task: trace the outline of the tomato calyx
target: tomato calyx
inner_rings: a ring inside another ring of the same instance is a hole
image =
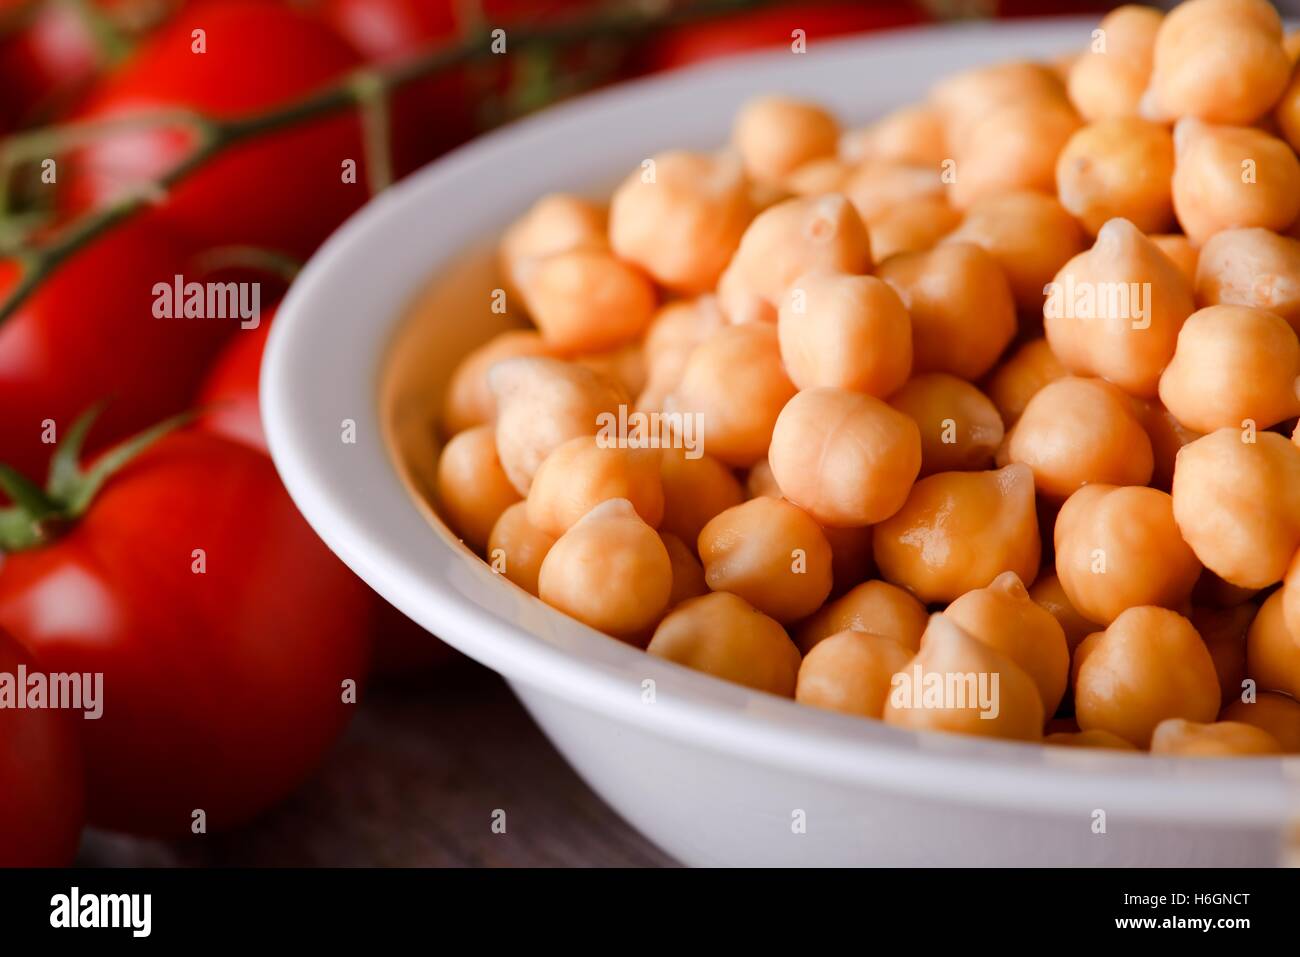
[[[104,484],[123,467],[165,435],[192,420],[196,413],[187,412],[168,418],[108,449],[88,467],[81,467],[80,455],[90,428],[103,409],[105,403],[98,403],[82,414],[73,424],[51,458],[47,481],[44,488],[8,465],[0,464],[0,490],[7,494],[13,504],[0,509],[0,555],[39,547],[53,541],[85,513]]]

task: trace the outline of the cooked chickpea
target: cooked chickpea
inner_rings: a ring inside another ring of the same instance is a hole
[[[619,257],[641,268],[659,284],[675,291],[694,294],[711,290],[739,245],[741,237],[755,213],[741,166],[734,156],[673,151],[653,157],[653,178],[643,169],[636,170],[616,191],[611,201],[609,231],[611,247]]]
[[[1295,640],[1300,644],[1300,549],[1296,553],[1284,577],[1283,588],[1283,611],[1286,627]]]
[[[522,288],[521,278],[529,263],[560,253],[582,248],[607,248],[606,210],[602,205],[579,196],[557,193],[544,196],[535,203],[526,214],[509,227],[502,237],[499,249],[499,262],[502,275],[511,289],[517,292]]]
[[[1246,646],[1246,674],[1255,681],[1260,689],[1287,693],[1293,698],[1300,698],[1300,643],[1289,630],[1284,615],[1284,593],[1277,590],[1263,603],[1248,632]]]
[[[635,396],[643,392],[647,384],[648,371],[643,350],[639,342],[634,342],[606,351],[574,355],[569,360],[593,370],[618,383],[629,396]]]
[[[883,716],[894,674],[904,669],[913,658],[914,652],[890,638],[861,631],[845,630],[824,639],[804,657],[798,675],[795,697],[797,701],[812,706],[877,719]]]
[[[1175,612],[1163,608],[1139,607],[1126,610],[1112,622],[1081,663],[1074,692],[1076,716],[1082,730],[1107,730],[1142,748],[1148,748],[1155,728],[1167,718],[1181,718],[1203,722],[1213,721],[1219,709],[1220,690],[1214,666],[1206,647],[1190,622]]]
[[[754,464],[747,472],[745,484],[746,499],[764,496],[780,498],[782,493],[771,470],[769,462],[765,459]]]
[[[549,350],[539,333],[530,329],[504,331],[468,354],[457,366],[449,382],[444,398],[441,420],[442,429],[445,435],[450,436],[472,427],[491,423],[495,417],[496,402],[488,381],[488,370],[496,363],[510,358],[545,356]]]
[[[1190,620],[1204,641],[1215,667],[1223,701],[1233,700],[1241,694],[1246,664],[1246,637],[1257,611],[1256,605],[1248,602],[1231,608],[1216,608],[1204,606],[1192,606]]]
[[[1002,418],[994,405],[978,388],[962,379],[942,373],[916,375],[889,398],[889,405],[912,419],[920,431],[922,454],[921,476],[950,471],[986,470],[992,464],[994,452],[1002,442],[1004,433]]]
[[[718,297],[723,311],[733,323],[774,320],[784,292],[800,275],[820,270],[860,275],[872,269],[872,254],[866,227],[848,199],[837,192],[823,195],[790,199],[771,206],[756,217],[743,235],[739,248],[719,280]]]
[[[559,537],[600,502],[615,499],[629,500],[644,522],[653,527],[660,525],[664,512],[664,490],[660,475],[660,449],[622,448],[604,444],[598,436],[584,435],[566,441],[549,454],[535,474],[527,496],[528,519],[533,526],[555,537]]]
[[[645,336],[643,350],[647,376],[646,386],[637,397],[636,406],[638,410],[653,412],[663,411],[663,399],[678,386],[688,360],[696,347],[725,325],[726,321],[714,296],[709,295],[690,300],[680,300],[665,304],[656,314]]]
[[[781,357],[791,381],[800,389],[828,386],[885,397],[906,382],[912,366],[912,322],[896,292],[886,283],[877,277],[822,273],[799,276],[786,294],[779,309],[778,329]]]
[[[751,100],[739,111],[733,131],[732,140],[741,157],[747,174],[758,181],[777,182],[808,161],[836,154],[839,138],[839,127],[834,117],[821,107],[813,103],[785,96],[766,96]]]
[[[698,548],[710,589],[739,595],[759,610],[783,623],[801,619],[819,608],[831,591],[832,580],[832,553],[823,531],[807,513],[784,499],[759,497],[728,509],[711,520],[699,534]]]
[[[1277,105],[1273,117],[1282,135],[1293,149],[1300,149],[1300,73],[1294,72]],[[1300,35],[1292,35],[1297,37],[1297,42],[1300,43]]]
[[[1186,445],[1199,438],[1203,434],[1185,426],[1158,401],[1143,399],[1132,399],[1130,404],[1134,414],[1146,432],[1151,443],[1153,455],[1153,469],[1150,485],[1167,492],[1171,487],[1178,452]]]
[[[948,143],[955,146],[966,136],[972,127],[994,110],[1011,102],[1049,102],[1065,100],[1065,89],[1061,77],[1044,64],[1022,61],[1010,61],[972,68],[941,79],[932,89],[930,99],[942,118]]]
[[[929,622],[918,653],[893,680],[894,685],[887,699],[883,716],[886,723],[917,730],[927,730],[1031,741],[1040,740],[1046,715],[1034,680],[1008,656],[974,638],[944,615],[933,615]]]
[[[1187,280],[1196,285],[1200,250],[1185,236],[1179,233],[1152,234],[1147,238],[1176,265]]]
[[[439,459],[437,473],[437,492],[440,503],[452,529],[475,551],[482,552],[494,525],[505,510],[520,499],[520,495],[508,478],[498,457],[493,430],[490,426],[477,426],[457,433],[445,446]]]
[[[1238,698],[1227,705],[1220,715],[1220,720],[1240,723],[1257,727],[1273,736],[1284,753],[1293,754],[1300,753],[1300,701],[1277,692],[1261,692],[1254,701],[1246,702]]]
[[[1216,758],[1239,756],[1282,754],[1282,749],[1277,739],[1263,729],[1244,723],[1229,721],[1201,723],[1171,717],[1156,727],[1151,739],[1151,754]]]
[[[821,526],[832,553],[832,595],[841,595],[872,577],[875,571],[872,550],[872,534],[869,527],[843,527]]]
[[[1081,115],[1090,121],[1113,117],[1136,116],[1150,77],[1156,37],[1163,18],[1158,10],[1131,4],[1118,7],[1101,20],[1093,45],[1072,63],[1067,82],[1070,100]]]
[[[883,581],[874,580],[864,582],[824,606],[804,622],[797,635],[797,644],[805,655],[827,637],[845,630],[868,632],[886,637],[914,652],[918,650],[929,618],[925,606],[907,591]]]
[[[996,260],[978,245],[946,242],[927,252],[900,254],[881,264],[876,274],[894,287],[911,317],[913,337],[913,368],[915,372],[946,372],[968,379],[977,379],[992,368],[1017,331],[1016,315],[1010,287]]]
[[[874,246],[874,223],[892,209],[924,200],[946,200],[947,190],[937,167],[924,167],[884,162],[868,161],[853,169],[843,183],[842,189],[872,233],[874,257],[879,261],[884,258]]]
[[[1189,444],[1178,455],[1172,490],[1175,517],[1181,533],[1203,565],[1228,582],[1246,588],[1262,588],[1281,580],[1300,542],[1300,448],[1276,433],[1261,432],[1257,435],[1234,428],[1223,428]]]
[[[1107,626],[1128,608],[1145,605],[1179,609],[1188,601],[1202,569],[1200,563],[1180,535],[1174,519],[1172,500],[1168,494],[1152,488],[1093,484],[1080,489],[1066,501],[1057,518],[1055,529],[1056,572],[1071,605],[1087,619]]]
[[[1204,434],[1220,428],[1239,428],[1248,419],[1263,429],[1300,414],[1300,340],[1284,319],[1271,313],[1243,306],[1210,306],[1191,315],[1180,332],[1175,355],[1158,383],[1161,401],[1181,423]]]
[[[1221,230],[1261,226],[1279,233],[1286,230],[1300,214],[1300,162],[1288,144],[1260,130],[1248,127],[1214,126],[1195,119],[1183,119],[1174,130],[1176,160],[1172,186],[1173,205],[1183,232],[1195,243],[1203,245]]]
[[[660,622],[646,650],[651,654],[744,686],[782,696],[794,697],[800,664],[799,652],[779,624],[734,594],[717,592],[683,602]]]
[[[555,541],[554,537],[538,529],[528,521],[526,502],[520,501],[509,506],[501,515],[492,529],[487,546],[487,558],[493,569],[534,596],[538,595],[538,578],[542,562]]]
[[[1062,149],[1056,165],[1057,190],[1062,206],[1081,221],[1094,236],[1108,220],[1117,217],[1127,218],[1146,234],[1166,231],[1174,224],[1170,181],[1174,167],[1174,148],[1172,135],[1166,127],[1134,117],[1118,117],[1097,121],[1078,130]]]
[[[667,609],[673,586],[672,562],[659,535],[638,516],[631,502],[624,499],[610,499],[592,509],[555,541],[543,560],[539,572],[539,597],[550,605],[593,628],[627,641],[642,640]]]
[[[811,196],[829,193],[841,192],[853,169],[853,165],[837,157],[822,157],[803,164],[788,175],[783,182],[784,187],[795,196]]]
[[[772,434],[769,462],[777,484],[787,499],[806,510],[821,524],[846,527],[875,524],[900,509],[919,471],[921,462],[921,441],[915,422],[872,396],[831,388],[816,388],[797,393],[781,411]]]
[[[1049,499],[1061,501],[1086,484],[1143,485],[1150,480],[1154,464],[1150,439],[1134,413],[1128,399],[1118,388],[1102,380],[1067,376],[1047,384],[1032,397],[1010,435],[1008,450],[1009,460],[1031,467],[1038,491]]]
[[[1223,230],[1211,237],[1201,249],[1196,269],[1195,288],[1198,302],[1205,306],[1222,304],[1254,307],[1280,315],[1300,336],[1300,241],[1261,228]]]
[[[661,477],[664,500],[663,519],[659,526],[664,531],[672,533],[693,546],[704,526],[715,516],[745,500],[744,491],[732,472],[718,460],[697,450],[698,454],[679,448],[663,448],[661,458]]]
[[[1079,375],[1095,375],[1109,380],[1133,396],[1155,398],[1160,374],[1174,354],[1179,330],[1194,308],[1191,285],[1176,265],[1128,220],[1114,219],[1103,226],[1093,247],[1067,262],[1049,286],[1044,307],[1045,334],[1052,351],[1066,368]]]
[[[747,467],[766,455],[779,414],[796,391],[785,372],[781,359],[777,328],[769,323],[749,323],[738,326],[728,326],[714,333],[691,353],[677,388],[663,400],[666,413],[698,416],[706,452],[733,467]]]
[[[1038,572],[1041,550],[1031,470],[1024,465],[1011,465],[996,471],[939,473],[916,482],[901,510],[874,528],[874,555],[882,578],[906,588],[924,602],[950,602],[969,591],[986,586],[1002,571],[1014,571],[1022,581],[1032,582]]]
[[[620,346],[642,335],[653,317],[656,301],[654,287],[644,275],[606,250],[594,248],[579,248],[528,261],[520,271],[520,284],[526,308],[539,328],[547,345],[560,353],[595,352]]]
[[[670,533],[660,532],[660,537],[669,556],[672,572],[672,587],[668,604],[668,608],[674,608],[683,602],[709,593],[703,567],[695,555],[694,551],[677,536]]]
[[[1058,360],[1045,339],[1039,338],[1027,341],[994,371],[987,383],[988,395],[1000,413],[1007,428],[1015,424],[1034,395],[1048,384],[1067,375],[1067,371]]]
[[[938,168],[949,155],[942,117],[936,108],[928,104],[913,104],[893,111],[867,127],[847,133],[841,138],[839,149],[842,157],[853,162],[875,161]]]
[[[1043,740],[1044,745],[1136,751],[1136,746],[1115,734],[1100,729],[1090,731],[1068,732],[1059,732],[1046,735]]]
[[[488,378],[497,406],[495,432],[498,455],[507,476],[521,495],[527,494],[535,473],[549,454],[568,439],[597,433],[601,414],[617,414],[618,407],[627,402],[627,396],[617,383],[586,367],[546,357],[519,357],[496,363],[489,369]]]
[[[1030,597],[1053,616],[1061,626],[1071,654],[1088,635],[1099,631],[1098,624],[1085,618],[1071,603],[1056,574],[1048,572],[1041,573],[1029,591]]]
[[[932,196],[893,206],[879,213],[869,224],[874,256],[881,261],[901,253],[922,252],[930,249],[960,225],[963,216],[942,197]]]
[[[1081,124],[1079,116],[1064,97],[1018,99],[1007,101],[972,123],[954,141],[957,176],[951,188],[950,200],[958,209],[966,209],[982,199],[1015,190],[1035,190],[1051,194],[1055,191],[1056,166],[1059,154]]]

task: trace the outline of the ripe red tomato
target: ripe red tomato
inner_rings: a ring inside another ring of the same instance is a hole
[[[241,824],[287,795],[316,767],[356,707],[344,701],[345,681],[363,682],[369,661],[368,602],[364,588],[318,539],[293,505],[266,456],[220,437],[192,429],[165,436],[109,480],[85,514],[50,544],[9,554],[0,570],[0,623],[52,672],[103,672],[104,712],[99,720],[82,722],[89,815],[92,824],[142,834],[187,834],[202,809],[209,831]]]
[[[84,721],[79,712],[45,709],[24,709],[0,707],[0,867],[67,866],[76,854],[84,818],[84,794],[83,769],[76,724]],[[46,670],[12,638],[0,630],[0,674],[17,683],[20,665],[26,667],[28,675]]]

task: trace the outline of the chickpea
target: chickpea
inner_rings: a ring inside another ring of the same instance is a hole
[[[1045,711],[1034,681],[1019,665],[993,647],[974,638],[944,615],[933,615],[922,638],[921,649],[904,670],[893,678],[893,686],[884,706],[884,722],[915,730],[928,730],[1031,741],[1041,740]],[[953,693],[924,695],[926,689],[953,689]]]
[[[703,567],[695,555],[693,549],[673,534],[660,531],[660,537],[669,556],[672,572],[672,587],[668,604],[668,608],[674,608],[683,602],[709,593]]]
[[[714,333],[691,353],[677,388],[664,399],[664,411],[670,414],[698,415],[708,453],[728,465],[745,468],[766,455],[778,416],[796,390],[786,375],[781,360],[777,329],[768,323],[749,323],[739,326],[728,326]]]
[[[1041,549],[1035,505],[1032,471],[1024,465],[1011,465],[996,471],[939,473],[916,482],[901,510],[874,528],[874,555],[882,577],[909,590],[924,602],[951,602],[966,592],[986,586],[1002,571],[1014,571],[1022,581],[1033,582],[1039,567]]]
[[[1170,717],[1206,722],[1215,720],[1220,700],[1220,689],[1211,656],[1190,621],[1175,612],[1154,606],[1127,609],[1113,621],[1081,663],[1075,689],[1075,713],[1082,730],[1104,729],[1116,734],[1142,748],[1148,748],[1156,726]]]
[[[1142,399],[1131,399],[1130,404],[1134,414],[1146,432],[1151,443],[1153,455],[1153,469],[1150,483],[1153,487],[1166,491],[1171,488],[1177,454],[1184,446],[1201,437],[1202,433],[1194,431],[1184,425],[1167,410],[1160,402]]]
[[[786,697],[794,697],[800,662],[799,653],[780,625],[734,594],[715,592],[683,603],[668,614],[658,626],[646,650],[651,654],[747,687]]]
[[[998,410],[1008,428],[1018,420],[1032,397],[1049,383],[1068,375],[1044,338],[1037,338],[1026,342],[994,371],[987,384],[988,395]]]
[[[1030,315],[1041,316],[1045,288],[1065,263],[1085,249],[1085,236],[1078,223],[1054,197],[1028,191],[1012,191],[986,197],[971,205],[958,228],[947,235],[944,242],[968,242],[980,246],[993,256],[1005,274],[1018,309]]]
[[[660,525],[664,512],[664,490],[660,475],[660,450],[655,448],[623,448],[604,444],[598,436],[582,435],[566,441],[552,451],[537,470],[526,498],[529,522],[538,529],[557,538],[598,504],[611,499],[629,500],[644,522],[653,527]]]
[[[872,534],[869,527],[844,527],[820,526],[832,552],[832,595],[841,595],[872,577],[875,571],[872,550]]]
[[[1168,231],[1174,220],[1170,182],[1174,168],[1174,147],[1171,132],[1163,126],[1129,115],[1097,121],[1078,130],[1065,145],[1057,160],[1056,181],[1061,205],[1080,220],[1088,231],[1095,235],[1108,220],[1117,217],[1127,218],[1145,233]]]
[[[1283,39],[1283,45],[1292,64],[1295,64],[1300,57],[1300,30],[1290,30],[1285,33]]]
[[[1065,90],[1061,77],[1042,64],[1022,61],[1010,61],[970,69],[941,79],[931,91],[930,100],[942,118],[948,143],[955,146],[968,134],[971,128],[998,108],[1012,102],[1048,102],[1064,100]]]
[[[1294,72],[1276,106],[1273,116],[1281,134],[1293,149],[1300,149],[1300,75]],[[1294,35],[1298,43],[1300,41],[1300,35]]]
[[[739,248],[719,280],[718,297],[723,310],[732,322],[773,321],[785,290],[802,274],[819,270],[861,275],[871,270],[872,254],[866,227],[848,199],[839,193],[782,200],[758,215],[743,235]]]
[[[445,446],[439,459],[437,471],[437,490],[439,501],[452,529],[475,551],[482,552],[493,526],[507,507],[519,500],[520,496],[508,478],[498,457],[492,427],[477,426],[457,433]]]
[[[839,138],[839,128],[834,116],[816,104],[784,96],[765,96],[750,100],[740,111],[735,122],[732,140],[741,157],[746,173],[757,181],[778,182],[807,161],[836,154]]]
[[[1062,627],[1069,651],[1072,655],[1075,650],[1087,636],[1099,630],[1097,623],[1088,620],[1074,607],[1055,573],[1046,572],[1039,575],[1033,586],[1029,590],[1030,597],[1053,616]]]
[[[958,598],[945,609],[944,615],[971,636],[997,650],[1019,665],[1033,680],[1039,692],[1046,714],[1055,714],[1066,690],[1070,667],[1070,655],[1063,629],[1052,614],[1035,603],[1019,577],[1013,571],[998,575],[987,587],[970,591]]]
[[[812,706],[877,719],[883,715],[894,674],[904,669],[913,658],[913,652],[890,638],[861,631],[846,630],[826,638],[804,657],[799,672],[795,695],[796,701]]]
[[[1300,449],[1282,436],[1264,431],[1254,436],[1237,429],[1224,428],[1186,445],[1178,455],[1172,490],[1175,517],[1183,538],[1206,567],[1228,582],[1245,588],[1262,588],[1281,580],[1300,541]]]
[[[1095,42],[1088,52],[1080,55],[1072,64],[1067,81],[1070,100],[1081,115],[1090,121],[1113,117],[1136,116],[1150,77],[1156,37],[1163,18],[1159,11],[1138,5],[1123,5],[1102,18],[1099,28],[1104,42],[1100,46]]]
[[[1130,394],[1142,398],[1155,398],[1161,372],[1174,354],[1179,330],[1194,308],[1191,286],[1177,266],[1128,220],[1113,219],[1102,227],[1092,248],[1069,260],[1049,285],[1044,309],[1045,335],[1053,352],[1067,369],[1079,375],[1095,375],[1109,380]]]
[[[663,448],[661,458],[661,477],[664,499],[664,512],[660,527],[693,545],[706,524],[720,513],[744,501],[745,495],[739,482],[727,467],[711,456],[701,453],[697,456],[681,448]]]
[[[995,108],[982,118],[969,125],[965,132],[954,139],[957,175],[949,197],[956,208],[966,209],[981,199],[1015,190],[1033,190],[1054,194],[1057,159],[1065,145],[1082,124],[1079,116],[1063,97],[1011,100]]]
[[[1180,332],[1175,355],[1159,381],[1160,400],[1182,424],[1203,433],[1240,426],[1248,419],[1263,429],[1300,414],[1300,341],[1284,319],[1268,312],[1243,306],[1210,306],[1191,315]]]
[[[917,375],[889,398],[890,406],[911,418],[917,425],[921,436],[922,460],[920,475],[925,476],[940,472],[984,470],[991,465],[994,452],[1002,442],[1004,431],[1002,419],[993,403],[972,384],[941,372]]]
[[[1156,36],[1150,86],[1143,103],[1143,112],[1153,119],[1166,120],[1191,116],[1214,122],[1249,125],[1269,110],[1282,94],[1290,74],[1290,62],[1283,46],[1281,21],[1267,0],[1186,0],[1166,16]]]
[[[494,570],[534,596],[538,595],[538,578],[542,562],[555,541],[554,537],[538,529],[528,521],[526,502],[518,501],[508,507],[493,526],[488,540],[487,557]]]
[[[1284,753],[1293,754],[1300,753],[1300,701],[1282,694],[1271,692],[1261,692],[1255,701],[1247,703],[1238,698],[1227,705],[1220,715],[1220,720],[1251,725],[1271,734],[1278,743]]]
[[[638,341],[621,347],[606,351],[573,356],[570,361],[591,369],[618,383],[629,396],[640,394],[646,388],[648,372],[643,349]]]
[[[1134,413],[1128,399],[1118,388],[1102,380],[1068,376],[1047,384],[1031,398],[1011,434],[1008,449],[1010,461],[1030,466],[1039,492],[1050,499],[1061,501],[1086,484],[1145,485],[1151,478],[1154,460],[1150,439]]]
[[[739,595],[762,612],[783,623],[800,619],[817,610],[829,595],[832,583],[832,552],[819,526],[805,511],[782,499],[759,497],[730,508],[712,519],[699,534],[698,547],[709,587],[715,591],[726,591]]]
[[[1249,724],[1227,721],[1200,723],[1173,718],[1161,722],[1156,728],[1151,739],[1151,753],[1184,757],[1218,758],[1240,756],[1282,754],[1282,749],[1278,741],[1267,731]]]
[[[1284,577],[1283,590],[1283,615],[1287,629],[1296,641],[1300,644],[1300,550],[1298,550],[1291,563]]]
[[[609,232],[611,246],[618,257],[640,268],[661,285],[678,292],[694,294],[711,290],[739,245],[741,237],[755,213],[742,167],[734,156],[673,151],[653,157],[653,178],[639,168],[617,189],[611,201]]]
[[[1261,227],[1280,232],[1287,230],[1300,213],[1300,162],[1288,144],[1260,130],[1246,127],[1213,126],[1195,119],[1183,119],[1174,128],[1176,160],[1172,186],[1173,205],[1183,231],[1192,242],[1202,246],[1217,232],[1232,228]]]
[[[991,369],[1016,332],[1016,314],[1010,288],[996,260],[982,248],[970,243],[943,243],[929,251],[896,255],[879,267],[876,274],[895,288],[912,319],[914,372],[947,372],[965,379],[976,379]]]
[[[511,290],[517,292],[522,288],[521,278],[530,262],[575,249],[607,249],[606,209],[600,204],[575,195],[557,193],[544,196],[535,203],[526,214],[509,227],[502,237],[499,249],[499,264],[502,275]]]
[[[653,318],[656,301],[654,288],[645,276],[604,249],[579,248],[528,261],[520,270],[520,284],[526,308],[536,323],[549,347],[561,353],[596,352],[620,346],[640,336]]]
[[[493,364],[506,359],[524,356],[545,356],[549,349],[536,330],[511,330],[499,334],[467,355],[457,366],[449,382],[444,398],[441,420],[443,433],[449,437],[471,427],[488,424],[494,420],[496,403],[488,382],[488,371]]]
[[[1148,237],[1179,269],[1186,279],[1194,285],[1196,284],[1200,251],[1187,237],[1179,233],[1169,233],[1165,234],[1153,234]]]
[[[643,350],[648,380],[636,400],[636,409],[649,412],[662,412],[664,398],[678,386],[690,355],[698,345],[725,325],[726,321],[715,298],[711,295],[666,304],[658,311],[645,336]]]
[[[1294,698],[1300,697],[1300,645],[1288,628],[1284,616],[1284,593],[1277,590],[1263,603],[1248,632],[1246,644],[1246,672],[1263,690],[1283,692]]]
[[[828,193],[842,192],[845,185],[853,169],[853,165],[837,157],[823,157],[808,161],[789,174],[784,181],[784,185],[794,196],[813,196]]]
[[[1060,732],[1046,735],[1043,740],[1044,745],[1136,751],[1136,746],[1115,734],[1100,729],[1090,731],[1068,732]]]
[[[1085,636],[1074,649],[1071,662],[1070,683],[1071,692],[1078,687],[1079,677],[1082,666],[1089,656],[1101,642],[1105,636],[1105,631],[1096,631]]]
[[[831,526],[849,527],[875,524],[900,509],[920,469],[921,441],[915,422],[872,396],[831,388],[816,388],[797,393],[781,411],[772,434],[769,463],[780,490],[793,503],[808,511],[818,522]]]
[[[1230,608],[1192,607],[1190,619],[1209,651],[1216,670],[1223,702],[1233,700],[1241,694],[1246,664],[1246,637],[1257,610],[1255,605],[1247,603]]]
[[[874,254],[881,262],[900,253],[922,252],[931,249],[944,237],[958,227],[963,216],[942,197],[923,197],[914,201],[893,206],[879,213],[869,224]]]
[[[947,192],[938,167],[924,167],[868,161],[854,169],[845,180],[842,190],[855,207],[862,219],[872,229],[874,241],[874,223],[891,209],[924,200],[944,200]],[[873,252],[877,261],[883,258],[873,246]]]
[[[769,462],[765,459],[754,464],[748,471],[746,477],[746,498],[750,499],[762,496],[781,498],[782,494],[773,474]]]
[[[797,635],[798,646],[805,655],[829,636],[847,630],[867,632],[889,638],[913,652],[918,651],[928,620],[928,614],[923,604],[903,589],[883,581],[874,580],[863,582],[840,597],[826,604],[804,622]]]
[[[519,357],[496,363],[489,369],[488,378],[497,406],[495,433],[498,455],[506,474],[521,496],[527,494],[535,473],[549,454],[570,438],[597,433],[601,413],[614,414],[628,399],[618,384],[589,368],[547,357]]]
[[[1093,484],[1081,488],[1067,500],[1059,513],[1055,528],[1056,571],[1071,605],[1088,619],[1108,626],[1126,609],[1139,606],[1182,607],[1189,600],[1202,568],[1191,549],[1183,542],[1174,519],[1172,499],[1164,492],[1146,487]]]
[[[673,573],[670,557],[659,535],[638,516],[631,502],[624,499],[610,499],[595,506],[556,540],[544,558],[539,571],[539,595],[542,600],[583,623],[622,640],[634,641],[643,637],[663,615],[672,593]]]
[[[885,397],[907,381],[912,365],[912,321],[894,289],[877,277],[821,273],[800,276],[786,294],[779,309],[778,328],[781,357],[791,381],[800,389],[828,386]]]
[[[864,129],[848,132],[841,138],[839,150],[844,159],[855,162],[873,161],[925,167],[938,168],[949,155],[942,116],[936,108],[928,104],[914,104],[897,109]]]
[[[1279,315],[1300,335],[1300,241],[1259,228],[1223,230],[1211,237],[1202,248],[1197,265],[1195,287],[1198,302],[1206,306],[1224,304],[1254,307]]]

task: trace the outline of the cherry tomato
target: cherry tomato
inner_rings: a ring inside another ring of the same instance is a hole
[[[15,707],[0,707],[0,867],[67,866],[76,854],[84,817],[83,769],[76,723],[84,721],[80,713],[48,708],[21,710]],[[45,671],[34,658],[6,633],[0,631],[0,676],[16,684],[22,665],[28,676]]]
[[[103,672],[104,711],[100,720],[82,722],[90,823],[139,834],[173,835],[234,827],[281,800],[308,776],[340,733],[356,706],[345,699],[351,682],[362,684],[369,661],[368,598],[362,585],[317,538],[295,508],[268,459],[251,448],[190,428],[164,436],[109,480],[84,514],[50,543],[9,554],[0,570],[0,627],[4,627],[52,672]]]

